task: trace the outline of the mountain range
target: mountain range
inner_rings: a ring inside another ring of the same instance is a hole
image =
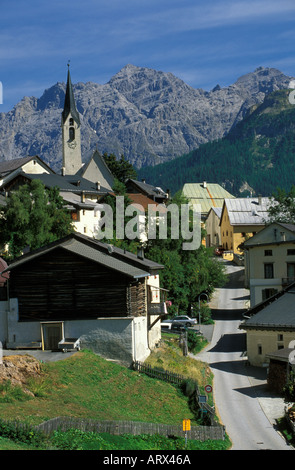
[[[267,95],[262,103],[251,107],[245,117],[230,130],[227,135],[220,139],[200,145],[197,149],[172,161],[161,164],[154,167],[144,167],[138,170],[138,178],[143,178],[147,181],[155,181],[164,188],[168,188],[175,192],[183,187],[184,183],[200,183],[204,181],[218,183],[226,189],[236,197],[261,195],[270,197],[278,188],[288,191],[295,183],[295,105],[289,102],[290,90],[285,89],[273,92]]]
[[[215,86],[210,92],[193,88],[172,74],[128,64],[104,85],[91,82],[73,84],[77,108],[81,117],[82,155],[83,162],[87,161],[96,148],[102,153],[113,153],[119,158],[122,154],[138,169],[170,161],[182,155],[192,152],[203,144],[221,139],[232,131],[245,117],[251,108],[262,103],[266,96],[274,91],[287,89],[291,78],[276,69],[261,67],[237,79],[235,83],[226,87]],[[61,114],[63,109],[65,93],[65,83],[57,83],[44,92],[40,98],[32,97],[24,97],[10,112],[0,114],[0,161],[32,155],[37,155],[57,172],[62,167],[61,124]]]

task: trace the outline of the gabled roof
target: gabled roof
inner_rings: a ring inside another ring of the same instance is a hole
[[[75,176],[78,178],[86,178],[94,184],[98,182],[107,187],[107,189],[112,188],[114,184],[114,176],[110,170],[103,156],[96,149],[87,164],[84,164],[78,171]]]
[[[208,213],[212,207],[222,207],[224,202],[225,198],[234,198],[234,196],[232,195],[221,186],[219,184],[203,182],[204,183],[188,183],[184,184],[182,191],[184,196],[189,199],[192,204],[201,204],[201,213]]]
[[[60,191],[66,192],[67,191],[77,193],[83,192],[99,196],[107,194],[108,192],[107,188],[101,187],[98,191],[95,184],[83,178],[71,179],[71,176],[67,177],[56,174],[42,173],[28,173],[24,172],[20,169],[21,170],[17,170],[7,177],[5,184],[9,183],[19,176],[21,176],[31,181],[38,179],[44,184],[46,188],[58,187]]]
[[[222,214],[223,214],[226,206],[229,219],[231,225],[265,225],[269,218],[268,214],[268,210],[270,202],[270,198],[265,197],[261,198],[243,198],[225,199]]]
[[[207,220],[208,218],[211,213],[212,212],[216,215],[219,220],[221,217],[222,211],[222,207],[211,207],[211,208],[207,216]]]
[[[132,278],[148,277],[152,273],[165,267],[161,265],[145,258],[142,259],[131,253],[116,247],[109,245],[76,232],[57,241],[47,245],[37,250],[27,253],[11,262],[7,268],[2,273],[13,271],[14,269],[58,248],[61,248],[82,257],[86,258],[91,261],[105,266]]]
[[[50,173],[55,174],[55,172],[44,162],[43,162],[41,158],[37,156],[26,156],[28,157],[19,158],[0,162],[0,175],[2,178],[6,176],[16,170],[21,168],[24,165],[29,162],[33,160],[37,160],[40,165],[45,167]]]
[[[247,315],[248,319],[238,327],[243,330],[254,329],[266,329],[295,330],[295,282],[289,286],[268,299],[255,306],[247,311]]]
[[[252,247],[264,246],[269,245],[275,245],[282,244],[295,243],[295,224],[290,224],[275,222],[273,222],[254,235],[254,236],[245,241],[244,244],[245,249],[249,249]]]
[[[143,181],[140,181],[132,179],[128,179],[125,183],[125,185],[127,188],[127,192],[132,193],[133,191],[129,188],[134,188],[138,190],[140,192],[148,197],[152,198],[158,198],[167,199],[167,193],[164,192],[162,188],[154,186]]]
[[[132,204],[137,204],[141,205],[147,212],[149,209],[149,205],[151,206],[150,209],[151,210],[155,212],[158,211],[163,214],[168,212],[167,211],[167,207],[163,204],[155,202],[154,200],[148,197],[143,194],[137,193],[127,193],[126,195],[130,200]]]

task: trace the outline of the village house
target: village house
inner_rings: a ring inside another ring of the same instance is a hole
[[[162,188],[154,186],[143,181],[138,181],[130,178],[125,182],[126,190],[127,194],[133,195],[138,194],[144,195],[150,199],[155,203],[160,204],[166,204],[169,199],[169,191],[165,192]]]
[[[250,303],[251,307],[265,300],[281,290],[289,284],[295,281],[295,224],[273,223],[268,225],[259,232],[244,243],[245,286],[250,289]]]
[[[0,302],[0,340],[7,349],[18,349],[37,348],[45,350],[58,350],[65,340],[78,341],[80,347],[89,349],[106,358],[130,365],[135,360],[144,361],[161,338],[160,321],[161,316],[166,314],[165,291],[160,288],[159,273],[163,266],[145,258],[143,253],[139,252],[137,256],[113,246],[105,244],[80,234],[76,233],[15,259],[2,273],[2,277],[9,277],[6,286],[7,298]]]
[[[269,198],[259,198],[233,198],[224,200],[220,222],[221,245],[224,250],[232,252],[234,254],[240,255],[244,252],[240,247],[241,244],[264,228],[268,219],[268,214]]]
[[[246,332],[246,350],[249,363],[254,366],[269,367],[269,358],[274,352],[288,348],[290,344],[295,338],[295,282],[273,296],[248,310],[246,314],[247,318],[241,324],[239,328]]]
[[[213,247],[217,248],[221,245],[220,226],[220,221],[222,209],[221,207],[212,207],[209,212],[205,221],[206,237],[206,247]]]
[[[39,173],[30,173],[23,171],[23,166],[8,174],[2,180],[1,190],[7,195],[12,191],[16,190],[21,186],[37,179],[41,181],[47,189],[57,187],[64,202],[64,207],[70,212],[74,227],[78,232],[94,236],[97,234],[99,223],[101,207],[99,200],[109,193],[106,188],[98,186],[93,183],[92,184],[87,180],[81,178],[78,185],[71,184],[66,178],[53,172]],[[29,172],[30,168],[24,168]],[[38,158],[37,161],[39,162],[42,160]]]

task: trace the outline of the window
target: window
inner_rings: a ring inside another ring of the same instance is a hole
[[[287,249],[287,255],[295,255],[295,249]]]
[[[69,124],[70,126],[74,126],[74,122],[73,118],[70,118],[69,120]]]
[[[264,256],[272,256],[272,250],[264,250]]]
[[[274,295],[278,292],[278,290],[273,288],[266,288],[268,289],[263,289],[262,292],[262,301],[266,300]]]
[[[70,127],[69,130],[69,140],[72,141],[75,139],[75,131],[74,127]]]
[[[295,263],[287,263],[287,278],[293,280],[295,280]]]
[[[262,355],[262,345],[260,344],[258,344],[258,355]]]
[[[77,212],[72,212],[71,215],[72,220],[74,221],[78,221],[80,220],[79,213]]]
[[[278,341],[283,341],[283,334],[278,334],[277,336],[278,340],[277,338]]]
[[[274,276],[273,263],[265,263],[264,266],[264,278],[267,279],[272,279]]]

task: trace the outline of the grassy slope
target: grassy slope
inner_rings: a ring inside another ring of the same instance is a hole
[[[183,416],[194,418],[188,407],[187,400],[174,386],[145,376],[121,366],[107,361],[96,355],[89,352],[80,352],[67,359],[44,365],[44,375],[41,381],[29,384],[28,388],[35,391],[38,396],[24,401],[15,400],[10,403],[5,402],[6,398],[0,395],[0,416],[5,419],[19,419],[33,424],[37,424],[45,420],[58,416],[71,416],[89,418],[101,420],[129,420],[175,424],[182,423]]]

